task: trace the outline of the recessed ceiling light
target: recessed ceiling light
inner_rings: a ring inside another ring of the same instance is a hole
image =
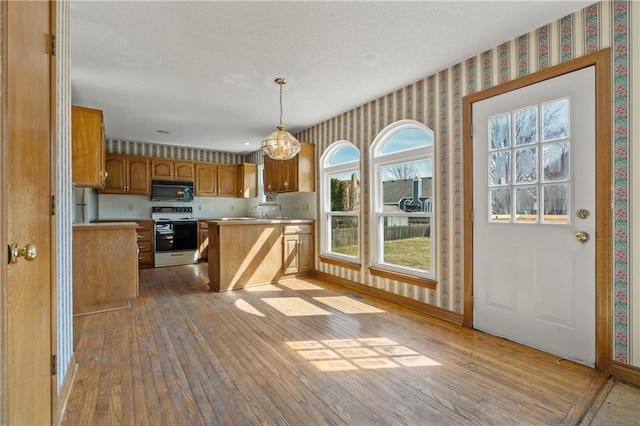
[[[243,142],[243,145],[248,146],[252,144],[249,142]]]
[[[157,133],[162,134],[170,134],[170,131],[166,130],[165,130],[159,129],[161,130],[157,130]]]

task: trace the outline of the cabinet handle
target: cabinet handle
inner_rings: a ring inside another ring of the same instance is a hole
[[[289,184],[286,180],[283,185],[284,185],[285,188],[288,188]]]

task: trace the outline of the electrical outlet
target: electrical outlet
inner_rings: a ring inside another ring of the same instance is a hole
[[[303,206],[303,211],[309,211],[309,203],[304,203]]]
[[[231,205],[233,206],[230,206],[230,210],[233,211],[235,210],[235,206]]]
[[[128,211],[133,211],[133,204],[128,204]]]

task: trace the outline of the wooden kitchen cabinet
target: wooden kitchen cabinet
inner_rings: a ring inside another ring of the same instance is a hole
[[[211,163],[196,163],[195,168],[196,175],[195,184],[195,196],[206,196],[211,197],[219,195],[217,187],[218,183],[217,173],[219,165]]]
[[[195,163],[188,161],[178,161],[166,159],[156,159],[158,158],[152,160],[151,171],[151,179],[158,180],[193,181],[195,180]]]
[[[200,163],[196,163],[195,168],[195,196],[220,197],[238,197],[238,165],[230,164]]]
[[[308,272],[313,269],[313,227],[309,224],[284,225],[283,236],[283,274],[300,274]]]
[[[150,189],[149,166],[150,162],[147,157],[131,156],[119,154],[106,154],[106,164],[107,176],[104,187],[101,189],[101,193],[110,194],[123,194],[150,195]]]
[[[74,315],[105,311],[129,306],[130,301],[135,299],[138,294],[138,264],[136,240],[136,229],[138,225],[132,222],[118,223],[78,224],[73,226],[73,311]]]
[[[107,223],[130,222],[137,223],[138,227],[136,230],[136,238],[138,250],[137,256],[139,269],[152,268],[154,267],[155,253],[155,222],[151,219],[98,219],[96,223]]]
[[[301,143],[301,150],[294,158],[287,160],[274,160],[267,156],[264,157],[264,183],[265,193],[292,192],[315,192],[315,148],[313,144]]]
[[[238,192],[237,196],[240,198],[253,198],[257,197],[257,164],[243,163],[238,166],[237,172],[237,182]]]
[[[218,184],[218,197],[237,197],[237,165],[219,164],[217,172]]]
[[[209,235],[208,237],[208,223],[205,221],[198,221],[198,260],[203,261],[207,261],[208,259]]]
[[[102,188],[105,183],[106,174],[105,153],[105,139],[103,114],[101,110],[77,106],[72,106],[71,110],[72,140],[72,181],[75,186],[82,187],[87,187]]]

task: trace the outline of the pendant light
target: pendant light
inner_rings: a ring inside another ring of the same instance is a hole
[[[261,146],[264,154],[275,160],[286,160],[292,158],[300,152],[300,144],[298,140],[289,133],[285,131],[285,127],[282,123],[282,87],[287,81],[283,78],[276,78],[275,81],[280,87],[280,122],[275,131],[268,136],[262,141]]]

